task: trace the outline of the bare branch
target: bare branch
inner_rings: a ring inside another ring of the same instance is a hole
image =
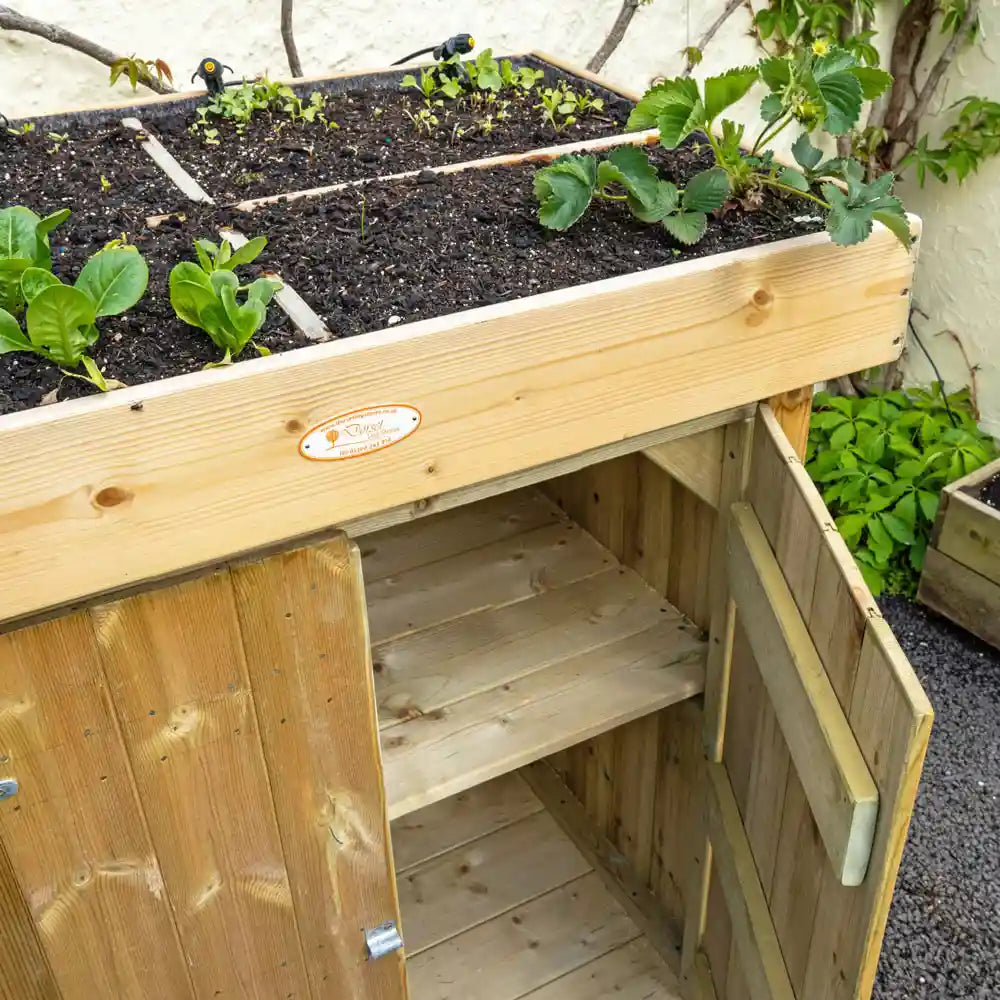
[[[587,69],[593,72],[598,72],[603,69],[608,60],[623,40],[642,0],[624,0],[615,22],[601,46],[587,64]]]
[[[900,131],[903,136],[909,136],[911,132],[917,128],[920,120],[925,113],[944,75],[953,63],[962,40],[968,37],[979,16],[980,0],[969,0],[962,22],[933,66],[917,96],[914,106],[901,124]]]
[[[729,0],[723,10],[702,36],[696,47],[702,53],[730,16],[739,8],[746,5],[745,0]],[[694,66],[690,62],[684,71],[683,76],[690,76]]]
[[[0,29],[11,31],[18,31],[34,35],[56,44],[68,47],[90,57],[110,68],[114,62],[122,57],[102,46],[59,26],[24,15],[3,4],[0,4]],[[160,94],[174,93],[173,89],[154,77],[138,81],[142,85]]]
[[[292,76],[298,78],[304,75],[294,36],[293,21],[293,10],[294,0],[282,0],[281,9],[281,33],[290,69]]]

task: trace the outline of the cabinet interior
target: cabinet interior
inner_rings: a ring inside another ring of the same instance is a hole
[[[699,844],[698,793],[708,606],[708,566],[716,515],[714,507],[643,454],[631,454],[550,481],[360,537],[383,759],[412,1000],[618,997],[675,1000],[685,901]],[[709,448],[701,479],[717,478],[717,454]]]

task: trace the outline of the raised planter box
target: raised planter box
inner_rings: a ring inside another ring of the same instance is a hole
[[[1000,510],[982,501],[980,492],[1000,474],[1000,459],[975,472],[954,482],[944,489],[918,590],[918,600],[994,646],[1000,649]]]
[[[718,1000],[742,976],[757,999],[867,999],[933,712],[772,410],[759,402],[899,355],[914,259],[881,227],[867,242],[845,250],[816,233],[562,288],[0,417],[0,777],[15,794],[0,802],[0,921],[17,943],[17,963],[0,963],[0,994],[35,1000],[185,1000],[209,996],[331,996],[367,1000],[608,996],[626,989],[660,1000]],[[318,320],[298,297],[283,304],[306,336]],[[785,416],[794,427],[808,408],[808,390]],[[437,171],[495,169],[483,161]],[[407,963],[392,933],[402,923]]]

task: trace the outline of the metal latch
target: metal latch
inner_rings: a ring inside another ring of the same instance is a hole
[[[390,920],[373,929],[364,930],[365,941],[369,955],[369,960],[376,960],[403,948],[403,940],[398,931],[395,922]]]
[[[19,790],[18,782],[14,779],[0,780],[0,801],[14,796]]]

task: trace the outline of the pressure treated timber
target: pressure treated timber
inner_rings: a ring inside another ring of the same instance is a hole
[[[734,941],[741,959],[750,1000],[796,1000],[782,957],[780,948],[737,805],[724,765],[706,762],[708,781],[708,828],[719,878],[730,916]]]
[[[858,887],[843,886],[829,863],[809,805],[747,639],[742,618],[737,619],[723,761],[737,802],[790,980],[798,1000],[869,1000],[884,928],[932,722],[932,710],[813,484],[769,407],[761,406],[755,425],[747,496],[821,660],[879,793],[879,809],[872,852],[864,882]],[[728,912],[713,884],[704,944],[719,997],[742,996],[744,968],[730,937]]]
[[[13,618],[99,592],[228,556],[519,471],[761,398],[786,388],[891,360],[899,352],[913,261],[881,226],[864,245],[844,249],[818,234],[571,288],[217,369],[7,416],[0,423],[0,510],[7,542],[0,553],[0,589],[10,596],[2,613]],[[393,447],[348,462],[309,462],[297,451],[302,432],[326,419],[367,405],[398,402],[416,406],[424,416],[418,431]]]
[[[676,978],[614,895],[610,893],[588,859],[554,821],[520,776],[513,773],[479,787],[458,806],[455,799],[441,801],[391,824],[395,855],[411,859],[400,875],[403,938],[406,942],[408,979],[412,1000],[603,1000],[610,996],[627,1000],[681,1000]]]
[[[750,504],[734,504],[729,538],[729,577],[734,598],[784,738],[836,875],[844,885],[857,886],[863,881],[870,856],[878,810],[878,791],[790,590]]]
[[[1000,473],[1000,459],[947,486],[942,492],[934,529],[922,572],[917,597],[919,601],[1000,649],[1000,512],[980,500],[978,493],[983,484]]]
[[[529,489],[363,537],[362,547],[389,813],[394,818],[699,693],[703,685],[705,645],[692,625],[540,493]]]
[[[720,427],[644,449],[643,454],[658,466],[712,507],[718,509],[722,476],[723,454],[725,431]]]

